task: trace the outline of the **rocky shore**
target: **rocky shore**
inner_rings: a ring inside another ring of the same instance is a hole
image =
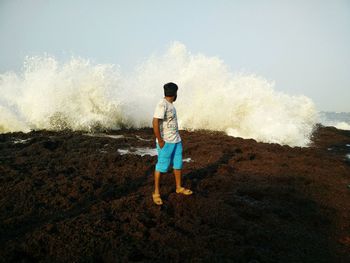
[[[254,140],[231,137],[220,132],[198,131],[181,131],[184,149],[183,185],[195,191],[192,196],[176,195],[174,178],[171,172],[161,176],[161,192],[164,204],[161,208],[152,202],[153,174],[156,159],[152,129],[110,131],[103,133],[88,134],[84,132],[60,131],[38,131],[0,134],[0,262],[256,262],[350,262],[350,132],[320,125],[314,134],[312,146],[306,148],[283,146],[276,144],[259,143]]]

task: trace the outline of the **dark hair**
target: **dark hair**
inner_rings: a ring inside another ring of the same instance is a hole
[[[178,86],[174,83],[170,82],[168,83],[167,83],[163,86],[164,90],[164,95],[167,96],[172,97],[170,96],[175,96],[177,92],[178,88]]]

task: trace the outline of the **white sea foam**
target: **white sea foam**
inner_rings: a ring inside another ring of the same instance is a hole
[[[152,139],[145,139],[140,136],[136,135],[136,138],[142,141],[152,141]]]
[[[32,138],[27,138],[29,139],[16,139],[12,142],[15,144],[24,144],[29,142]]]
[[[100,133],[87,133],[83,135],[94,137],[106,137],[114,139],[119,139],[124,138],[124,135],[112,135]]]
[[[156,156],[157,154],[157,150],[155,148],[143,147],[138,147],[136,148],[124,149],[120,149],[116,150],[122,155],[127,154],[133,154],[143,156],[148,155],[152,156]]]
[[[350,130],[350,124],[349,124],[346,122],[338,122],[333,125],[333,126],[337,128],[338,129],[346,130]]]
[[[143,156],[148,155],[153,156],[157,156],[158,154],[156,148],[142,147],[132,147],[129,149],[118,149],[119,154],[123,155],[127,154],[131,154]],[[188,163],[194,161],[190,158],[184,158],[183,161]],[[108,151],[101,150],[101,152],[107,153],[106,152]]]
[[[226,131],[229,135],[294,146],[305,146],[309,143],[311,134],[318,117],[313,102],[305,96],[290,96],[275,90],[273,82],[252,74],[232,73],[221,59],[200,54],[191,54],[182,43],[174,43],[165,54],[153,56],[143,62],[133,73],[122,75],[118,67],[106,64],[94,65],[87,60],[75,58],[62,65],[51,56],[26,58],[23,73],[18,74],[11,72],[0,74],[0,132],[19,131],[28,131],[32,129],[45,129],[56,130],[67,128],[78,130],[94,131],[100,129],[117,129],[123,127],[150,127],[154,108],[159,99],[163,97],[162,84],[172,81],[179,85],[178,98],[174,105],[177,109],[180,129],[204,129]]]

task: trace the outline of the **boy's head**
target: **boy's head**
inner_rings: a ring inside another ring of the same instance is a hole
[[[170,82],[168,83],[167,83],[163,86],[164,90],[164,95],[167,97],[174,97],[173,101],[175,101],[177,97],[177,93],[178,87],[175,83]]]

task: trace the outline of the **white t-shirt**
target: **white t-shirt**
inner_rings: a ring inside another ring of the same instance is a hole
[[[156,107],[154,114],[154,118],[162,119],[160,121],[160,130],[161,136],[165,142],[174,143],[180,142],[181,138],[178,129],[177,117],[176,110],[172,103],[168,102],[165,98],[161,100],[160,100]]]

